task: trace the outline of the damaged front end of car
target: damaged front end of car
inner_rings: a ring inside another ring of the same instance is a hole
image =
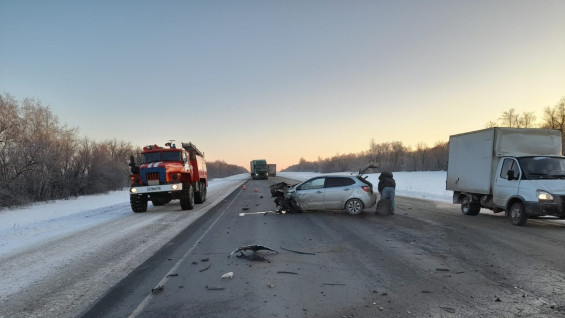
[[[291,186],[284,182],[280,182],[270,186],[271,195],[274,199],[276,205],[277,213],[298,213],[302,212],[300,207],[294,198],[290,195],[288,191]]]

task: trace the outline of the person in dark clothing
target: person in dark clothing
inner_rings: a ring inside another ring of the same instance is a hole
[[[394,208],[395,204],[394,200],[395,194],[395,189],[396,185],[392,172],[387,171],[383,171],[379,176],[378,191],[381,195],[381,199],[387,199],[391,201],[392,209],[392,213],[394,213]]]

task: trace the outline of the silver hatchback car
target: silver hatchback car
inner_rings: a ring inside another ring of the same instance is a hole
[[[364,208],[370,208],[376,204],[377,196],[373,189],[373,185],[362,177],[358,176],[327,175],[312,178],[296,185],[288,189],[286,196],[295,200],[301,210],[345,210],[350,214],[358,214],[362,212]]]

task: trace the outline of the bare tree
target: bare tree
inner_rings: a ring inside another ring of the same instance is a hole
[[[560,102],[553,107],[546,106],[544,109],[543,117],[541,127],[548,129],[557,129],[565,133],[565,97],[560,100]]]
[[[502,116],[499,119],[504,127],[518,127],[519,125],[519,115],[516,113],[514,108],[511,108],[510,110],[503,112]]]
[[[498,122],[496,121],[490,121],[485,124],[485,128],[491,128],[498,127]]]
[[[534,112],[523,112],[520,116],[519,114],[518,123],[518,127],[523,128],[532,128],[536,126],[535,122],[536,120],[536,116]]]

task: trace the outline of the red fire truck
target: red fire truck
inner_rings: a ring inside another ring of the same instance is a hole
[[[182,210],[192,210],[195,203],[203,203],[206,199],[206,190],[208,185],[206,165],[204,154],[197,149],[192,143],[182,143],[180,148],[171,142],[162,147],[157,145],[147,146],[143,148],[141,163],[139,166],[135,163],[134,158],[130,156],[130,169],[132,173],[130,177],[132,184],[130,190],[130,202],[133,213],[147,212],[147,204],[150,199],[154,206],[163,205],[175,199],[179,199]]]

